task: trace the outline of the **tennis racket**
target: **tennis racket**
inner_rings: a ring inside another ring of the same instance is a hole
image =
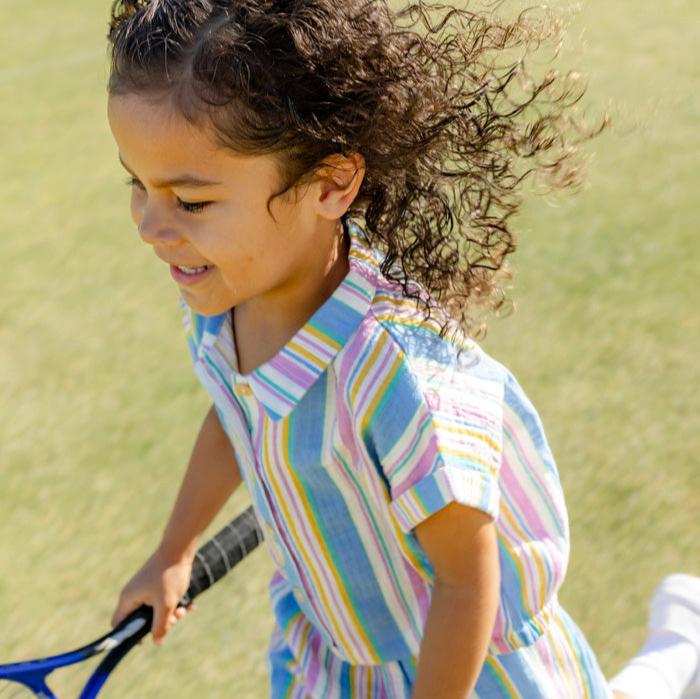
[[[110,674],[122,659],[150,630],[154,612],[151,607],[143,605],[130,614],[108,633],[81,648],[54,656],[22,662],[0,665],[0,698],[5,699],[12,697],[40,697],[44,699],[58,699],[46,682],[48,675],[56,669],[79,663],[98,654],[107,653],[83,686],[79,699],[90,699],[96,697]],[[189,587],[179,604],[184,607],[220,579],[258,545],[263,538],[252,508],[248,508],[205,544],[196,553]]]

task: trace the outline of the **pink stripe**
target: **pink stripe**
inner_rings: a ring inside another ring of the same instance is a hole
[[[349,285],[342,287],[342,291],[339,295],[339,299],[354,311],[357,310],[349,299],[356,299],[360,307],[364,306],[369,298],[371,292],[374,291],[372,284],[368,285],[365,283],[368,281],[373,281],[373,279],[368,280],[359,272],[356,274],[363,279],[356,279],[350,278],[353,283],[360,287],[364,287],[364,293],[357,288]],[[353,273],[357,270],[353,269]]]
[[[335,580],[328,573],[326,560],[320,555],[320,549],[315,546],[316,542],[307,528],[301,524],[305,521],[303,510],[298,504],[298,499],[302,496],[284,476],[289,470],[284,458],[285,446],[277,434],[283,431],[278,423],[273,423],[271,430],[270,441],[273,442],[270,447],[274,469],[277,475],[277,479],[287,496],[285,500],[289,506],[293,508],[297,524],[297,530],[303,535],[305,545],[303,550],[310,554],[316,565],[316,571],[321,575],[326,593],[330,593],[332,603],[335,610],[342,610],[344,605],[337,592]],[[341,613],[336,615],[339,619],[344,632],[356,642],[355,628],[348,624],[347,616]],[[313,596],[309,596],[308,602],[312,607],[319,620],[330,619]],[[285,525],[285,534],[290,540],[300,544],[289,530]],[[303,570],[307,566],[302,562],[297,563],[297,567]],[[314,583],[310,579],[306,582],[314,589]]]
[[[518,511],[523,515],[525,525],[528,530],[534,527],[536,532],[546,532],[546,529],[533,502],[529,501],[522,489],[508,458],[503,458],[501,468],[501,481],[506,492],[512,496],[508,499],[516,506]],[[517,518],[521,523],[521,517]]]
[[[413,445],[416,449],[412,456],[414,460],[410,464],[405,460],[409,457],[410,447],[408,447],[397,461],[396,466],[386,473],[388,478],[394,477],[393,498],[399,497],[430,473],[434,466],[440,462],[436,436],[429,436],[421,449],[420,443]],[[408,469],[404,467],[415,464],[414,469]]]
[[[319,341],[316,336],[306,331],[302,331],[296,342],[311,353],[322,356],[326,359],[328,359],[334,356],[335,352],[328,344],[324,344]],[[299,356],[298,353],[286,348],[284,351],[293,356]]]
[[[281,388],[287,393],[291,393],[297,396],[300,392],[300,386],[307,386],[314,382],[318,376],[302,365],[291,356],[291,353],[281,353],[270,361],[270,365],[283,376],[287,376],[287,380]],[[264,372],[259,372],[266,377],[267,381],[263,382],[266,388],[270,389],[272,383],[276,388],[280,388],[279,384]],[[288,400],[285,396],[283,400]]]
[[[392,568],[389,561],[380,558],[384,573],[380,571],[373,571],[374,577],[388,580],[395,595],[395,600],[401,607],[405,616],[404,620],[409,622],[409,626],[415,626],[415,617],[405,605],[400,604],[402,600],[399,588],[396,583],[396,573]],[[375,551],[382,551],[382,538],[378,535],[377,530],[365,506],[363,499],[358,495],[350,503],[346,496],[345,500],[349,510],[359,510],[367,531],[370,535],[375,546]],[[348,413],[344,411],[339,418],[339,429],[342,435],[346,437],[351,436],[351,425]],[[340,466],[339,473],[350,487],[348,492],[353,493],[355,489],[354,482],[347,473],[343,464],[339,462]]]
[[[385,349],[381,352],[378,363],[375,370],[366,374],[367,379],[360,392],[358,390],[358,402],[356,408],[363,416],[367,416],[367,403],[370,403],[374,397],[374,388],[387,377],[385,369],[388,364],[392,364],[395,358],[395,352],[392,352],[393,348],[393,341],[391,338],[386,344]]]
[[[556,502],[551,497],[551,486],[544,482],[540,474],[540,470],[535,467],[528,468],[529,475],[533,478],[539,487],[539,491],[549,496],[547,501],[552,505],[551,509],[561,517],[560,509]],[[504,435],[506,431],[510,434],[512,440],[521,454],[525,453],[517,432],[510,424],[504,422]],[[546,464],[541,460],[542,467],[546,468]],[[530,439],[530,435],[526,431],[526,436]]]

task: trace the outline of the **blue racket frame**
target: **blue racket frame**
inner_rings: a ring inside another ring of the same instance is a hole
[[[76,664],[101,653],[109,651],[107,655],[91,675],[80,694],[78,699],[94,699],[111,671],[134,645],[149,633],[153,615],[151,607],[140,607],[110,632],[89,644],[69,652],[34,660],[0,665],[0,679],[10,680],[24,685],[42,699],[59,699],[46,683],[47,677],[56,669]]]
[[[107,653],[84,685],[78,699],[92,699],[96,697],[111,672],[129,651],[150,632],[153,618],[153,609],[144,605],[134,611],[109,632],[91,643],[69,652],[33,660],[0,665],[0,680],[7,680],[22,684],[42,699],[59,699],[46,683],[46,679],[54,670],[76,664],[101,653]],[[263,535],[250,506],[196,552],[193,564],[192,575],[187,593],[180,601],[180,606],[188,606],[193,599],[211,586],[263,541]]]

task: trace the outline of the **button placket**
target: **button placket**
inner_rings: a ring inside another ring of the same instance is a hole
[[[329,631],[321,620],[321,615],[317,612],[313,603],[307,596],[307,590],[313,589],[306,577],[302,566],[291,553],[294,547],[290,543],[275,506],[275,499],[272,494],[264,469],[258,459],[258,451],[254,445],[257,439],[266,440],[265,432],[259,435],[253,434],[253,425],[257,423],[258,410],[265,410],[257,400],[251,386],[236,371],[230,374],[231,388],[239,408],[235,412],[246,426],[250,440],[243,438],[238,441],[243,443],[251,473],[258,485],[257,491],[264,501],[269,518],[265,523],[264,530],[271,557],[280,573],[288,580],[293,589],[293,595],[305,615],[311,622],[329,646],[335,646]]]
[[[253,438],[253,426],[256,420],[259,407],[255,398],[252,388],[248,382],[239,375],[233,372],[230,375],[231,388],[235,401],[240,407],[244,415],[248,434]]]

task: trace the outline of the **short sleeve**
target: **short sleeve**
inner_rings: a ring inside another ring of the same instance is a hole
[[[481,374],[477,365],[443,365],[437,361],[410,359],[406,356],[397,378],[397,389],[385,409],[376,428],[392,438],[382,443],[381,464],[391,492],[391,508],[401,528],[408,531],[453,501],[484,512],[494,519],[498,516],[499,494],[498,476],[502,453],[503,383],[498,376]]]

